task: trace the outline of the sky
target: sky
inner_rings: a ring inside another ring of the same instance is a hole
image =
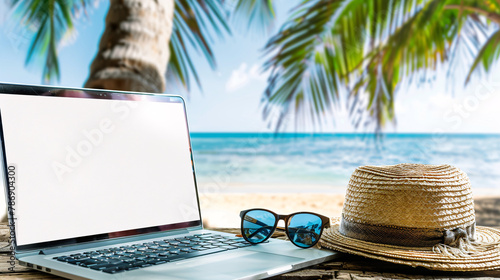
[[[265,60],[261,52],[270,34],[258,34],[233,29],[233,36],[225,36],[225,40],[216,40],[213,45],[218,67],[214,72],[201,56],[196,58],[197,67],[203,88],[201,92],[194,84],[186,102],[190,130],[194,132],[272,132],[273,130],[262,117],[262,107],[261,100],[266,84],[268,73],[263,73],[261,66]],[[405,87],[398,91],[395,102],[396,124],[386,126],[385,132],[416,133],[500,133],[500,126],[496,125],[500,117],[500,82],[495,75],[498,71],[497,66],[490,70],[490,74],[474,80],[468,87],[463,88],[463,80],[447,80],[445,71],[437,71],[433,82]],[[100,36],[104,29],[104,20],[108,7],[108,1],[100,1],[97,6],[88,10],[88,15],[80,17],[76,24],[76,32],[60,48],[61,79],[55,86],[82,87],[88,75],[90,64],[96,53]],[[24,62],[29,44],[29,38],[16,23],[10,20],[8,9],[0,4],[0,82],[40,84],[42,75],[41,67],[34,65],[25,66]],[[345,106],[337,106],[331,120],[317,132],[365,132],[361,129],[353,127]],[[273,34],[289,15],[289,10],[298,1],[277,1],[276,13],[277,18]],[[304,128],[309,132],[312,128]]]

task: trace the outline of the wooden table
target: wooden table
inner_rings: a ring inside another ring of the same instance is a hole
[[[500,271],[493,271],[469,273],[450,273],[431,271],[424,269],[417,269],[406,266],[388,263],[345,254],[341,254],[336,260],[321,264],[312,267],[270,278],[275,280],[292,279],[298,279],[302,280],[309,279],[365,279],[369,278],[378,279],[440,279],[480,277],[491,277],[500,278]],[[21,266],[16,262],[13,272],[12,267],[9,263],[10,250],[4,246],[8,246],[8,229],[6,224],[0,224],[0,247],[5,247],[0,250],[0,279],[4,280],[25,279],[50,279],[57,280],[64,279],[59,277],[29,269]],[[229,232],[238,232],[234,229],[217,229]]]
[[[414,268],[365,258],[346,254],[339,254],[338,258],[332,261],[307,268],[297,271],[270,278],[275,280],[292,279],[302,280],[309,279],[313,280],[322,279],[431,279],[454,279],[486,277],[491,278],[500,278],[500,270],[492,271],[465,273],[460,273],[431,271],[423,268]],[[6,224],[0,224],[0,248],[0,270],[0,279],[4,280],[23,279],[64,279],[59,277],[32,270],[21,266],[16,262],[13,271],[11,271],[12,267],[9,263],[10,251],[8,247],[9,232]],[[476,211],[476,221],[478,225],[493,226],[500,226],[500,199],[487,198],[475,201]],[[232,229],[217,229],[235,234],[240,230]],[[275,237],[282,238],[282,233],[277,233]]]

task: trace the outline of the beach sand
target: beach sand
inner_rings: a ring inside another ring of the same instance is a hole
[[[314,212],[328,216],[336,216],[340,215],[342,209],[344,198],[343,194],[298,193],[250,193],[246,194],[238,193],[219,193],[215,194],[200,194],[200,203],[204,225],[211,228],[219,228],[223,227],[230,228],[239,228],[241,221],[239,215],[240,211],[252,208],[263,208],[271,210],[279,214],[290,214],[295,212],[304,211]]]
[[[239,215],[241,210],[253,208],[265,208],[280,214],[288,214],[301,211],[311,211],[331,217],[340,216],[342,210],[344,199],[344,194],[304,193],[209,193],[211,194],[200,193],[200,202],[204,225],[209,228],[239,228],[241,223]],[[476,223],[481,226],[493,226],[500,227],[500,196],[493,197],[481,195],[475,197]]]

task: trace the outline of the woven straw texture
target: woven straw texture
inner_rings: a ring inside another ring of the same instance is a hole
[[[347,190],[343,212],[343,218],[360,223],[388,226],[416,228],[426,228],[443,230],[469,226],[474,223],[474,208],[469,180],[466,174],[456,167],[448,165],[402,164],[398,165],[378,167],[368,166],[358,168],[352,175]],[[419,200],[421,203],[412,203]]]
[[[365,237],[370,235],[369,227],[373,226],[395,232],[415,233],[415,239],[421,232],[437,234],[442,237],[444,232],[458,229],[474,228],[475,223],[474,208],[470,183],[466,174],[458,168],[448,165],[401,164],[389,166],[368,166],[360,167],[352,174],[347,190],[342,217],[332,219],[333,226],[324,232],[320,242],[320,246],[339,251],[406,265],[426,267],[430,269],[452,271],[470,271],[500,269],[500,230],[484,227],[476,227],[472,238],[459,239],[451,246],[439,243],[432,246],[420,247],[413,247],[385,244],[365,238],[361,240],[358,236]],[[355,236],[348,237],[340,227],[342,219],[362,226]]]

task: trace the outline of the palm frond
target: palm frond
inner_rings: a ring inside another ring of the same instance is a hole
[[[40,0],[26,1],[12,0],[8,2],[14,8],[13,15],[23,26],[34,27],[34,32],[33,39],[29,47],[25,62],[27,64],[33,63],[35,58],[41,58],[43,66],[42,83],[49,83],[54,79],[59,80],[60,74],[58,56],[58,46],[64,36],[73,30],[73,17],[80,9],[85,8],[92,0],[50,0],[44,1]]]
[[[291,114],[300,115],[309,119],[313,124],[320,120],[317,116],[331,108],[337,88],[336,78],[333,74],[336,67],[332,59],[332,50],[325,44],[328,33],[328,23],[341,5],[341,1],[331,1],[326,3],[321,1],[302,2],[288,22],[284,24],[280,31],[269,40],[265,48],[265,52],[270,57],[264,65],[265,69],[271,71],[264,97],[264,118],[273,118],[277,123],[273,124],[278,130],[284,123],[285,117]]]
[[[373,127],[377,132],[389,122],[395,122],[394,101],[396,93],[403,83],[414,80],[427,81],[429,75],[433,75],[435,70],[457,56],[457,52],[466,47],[469,55],[476,52],[480,38],[488,30],[484,18],[478,17],[478,9],[489,12],[486,21],[495,19],[499,5],[482,1],[466,0],[395,0],[387,1],[383,0],[365,1],[360,0],[340,1],[333,0],[332,1],[303,1],[277,34],[270,39],[266,49],[269,58],[264,66],[272,71],[263,99],[265,117],[269,117],[271,111],[278,112],[281,119],[295,112],[291,108],[299,108],[312,114],[317,122],[321,122],[321,116],[334,108],[330,105],[338,99],[339,91],[348,90],[351,116],[354,126]],[[500,47],[496,39],[491,44],[495,49],[484,47],[484,57],[476,59],[487,69],[498,56]],[[328,80],[318,79],[315,69],[321,69]]]
[[[256,33],[260,33],[265,34],[272,30],[274,24],[275,12],[274,1],[270,0],[234,0],[228,1],[227,5],[230,6],[230,10],[231,20],[239,27],[243,27],[247,31],[254,29]]]
[[[434,69],[446,59],[448,47],[451,41],[449,36],[452,29],[440,17],[440,6],[443,2],[435,0],[429,2],[415,10],[414,14],[398,27],[385,40],[381,41],[368,57],[371,57],[350,95],[367,94],[369,101],[365,109],[369,115],[369,120],[375,120],[375,130],[379,131],[387,122],[394,120],[394,99],[397,86],[406,77],[417,75],[426,75],[428,69]]]
[[[200,80],[195,65],[194,61],[196,56],[201,54],[212,68],[216,69],[216,62],[211,44],[213,43],[215,36],[221,37],[226,33],[230,33],[230,29],[226,21],[226,17],[222,4],[217,0],[198,1],[194,0],[176,0],[175,4],[173,29],[170,41],[170,59],[167,71],[168,86],[172,86],[172,83],[185,89],[189,94],[191,82],[192,78],[201,89]]]
[[[471,76],[481,62],[486,72],[491,68],[492,64],[498,60],[500,53],[500,30],[498,30],[489,37],[487,41],[482,47],[478,53],[470,69],[465,82],[467,84],[470,80]]]
[[[288,114],[295,113],[289,108],[303,108],[302,111],[308,111],[307,115],[315,115],[313,122],[320,122],[320,116],[332,110],[332,106],[338,99],[339,92],[352,86],[360,91],[369,88],[361,86],[360,81],[368,82],[366,75],[374,75],[380,82],[382,76],[374,69],[367,71],[363,70],[374,56],[373,50],[388,37],[388,30],[393,30],[399,25],[406,20],[407,14],[400,11],[401,9],[412,11],[419,1],[394,1],[400,4],[390,6],[388,1],[370,1],[354,0],[352,1],[304,1],[295,9],[296,11],[277,34],[269,40],[266,50],[271,57],[266,61],[265,68],[272,69],[270,81],[264,95],[264,117],[268,118],[271,111],[278,111],[282,119]],[[388,87],[370,87],[372,96],[378,96],[374,91],[383,89]],[[297,81],[303,81],[293,87],[289,85],[290,76]],[[299,100],[304,103],[292,107],[286,102],[293,103]],[[298,99],[293,97],[301,93],[304,98]],[[320,79],[317,73],[321,73],[326,79]],[[316,92],[317,87],[322,90]]]
[[[466,26],[461,30],[475,31],[480,34],[473,36],[469,36],[469,45],[474,50],[469,53],[473,58],[472,62],[467,66],[470,66],[465,79],[465,86],[469,83],[474,73],[480,74],[489,71],[492,65],[498,58],[500,50],[500,35],[498,31],[498,28],[500,24],[500,2],[496,1],[466,1],[460,3],[460,5],[447,4],[444,8],[448,10],[458,10],[460,14],[466,17],[470,27]],[[478,35],[488,38],[484,41],[480,40]],[[482,69],[477,66],[482,65]],[[481,72],[479,70],[485,70]],[[494,32],[492,26],[495,30]]]

